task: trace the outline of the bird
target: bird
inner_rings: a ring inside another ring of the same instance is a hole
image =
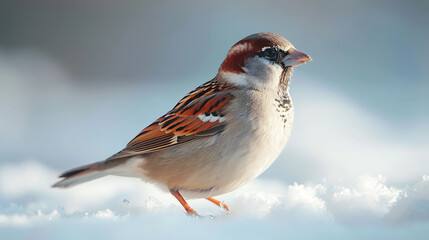
[[[60,180],[51,187],[66,188],[105,176],[112,175],[140,178],[144,181],[151,182],[172,194],[180,203],[189,215],[199,215],[184,199],[205,198],[228,212],[230,207],[213,197],[230,192],[249,182],[261,174],[273,163],[283,150],[291,133],[294,117],[294,109],[289,89],[293,68],[312,60],[310,56],[297,50],[290,42],[281,36],[273,33],[256,33],[241,39],[230,48],[215,77],[187,94],[172,109],[145,128],[127,144],[125,148],[103,161],[97,162],[69,170],[59,175]]]

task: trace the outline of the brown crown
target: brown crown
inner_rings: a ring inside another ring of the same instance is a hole
[[[260,51],[265,47],[271,47],[275,45],[273,42],[267,39],[259,38],[255,39],[251,39],[245,38],[232,46],[227,55],[220,68],[220,71],[239,74],[245,73],[243,69],[245,62],[248,58],[253,57],[256,53]]]

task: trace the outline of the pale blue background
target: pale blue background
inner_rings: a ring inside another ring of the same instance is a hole
[[[262,177],[282,181],[286,183],[332,181],[368,174],[387,176],[387,182],[402,187],[414,183],[429,173],[427,149],[429,132],[429,68],[427,59],[429,55],[429,1],[273,1],[117,1],[79,0],[72,1],[1,1],[0,13],[0,164],[12,164],[32,159],[55,169],[62,170],[106,158],[119,150],[143,128],[170,109],[186,93],[214,76],[229,47],[241,38],[256,32],[269,31],[285,36],[300,50],[312,56],[313,62],[297,68],[293,77],[291,91],[297,110],[296,128],[292,134],[290,151],[285,151],[279,160]],[[359,233],[359,239],[380,234],[393,239],[391,226],[369,227],[362,229],[344,229],[341,224],[314,228],[315,222],[300,221],[290,229],[292,238],[300,238],[300,230],[311,238],[325,231],[342,236]],[[375,160],[365,161],[365,155],[372,156],[362,145],[339,140],[343,130],[339,128],[320,133],[315,130],[322,129],[334,119],[355,134],[351,139],[361,139],[365,142],[375,134],[380,145],[367,143],[372,147],[381,149]],[[261,224],[253,219],[248,221],[228,222],[238,227],[225,227],[234,239]],[[401,237],[410,232],[415,240],[426,232],[427,219],[423,222],[395,229]],[[282,217],[276,216],[262,226],[260,234],[273,237],[278,233],[288,235],[278,224]],[[317,144],[329,143],[337,141],[344,143],[340,146],[329,144],[320,147],[339,159],[329,163],[306,154],[311,151],[317,155]],[[344,99],[346,108],[333,114],[312,114],[315,110],[343,104]],[[348,155],[337,154],[337,149],[353,148],[352,160],[347,164]],[[348,113],[350,109],[362,114],[356,123]],[[401,155],[383,148],[386,142],[391,143],[387,149],[401,149]],[[300,129],[315,129],[314,134],[304,135]],[[5,206],[10,202],[0,197],[0,203]],[[368,118],[370,128],[362,128],[369,124],[360,122]],[[47,226],[42,226],[41,232],[49,231]],[[213,226],[212,231],[226,226]],[[341,162],[343,168],[334,169]],[[163,215],[154,224],[162,222]],[[360,153],[365,154],[359,161]]]

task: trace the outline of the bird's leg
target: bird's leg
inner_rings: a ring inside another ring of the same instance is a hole
[[[226,211],[230,211],[229,210],[228,206],[224,203],[220,202],[220,201],[213,198],[206,198],[206,199],[215,204],[221,208],[225,209]]]
[[[182,196],[179,192],[180,191],[174,190],[170,190],[171,194],[178,200],[185,209],[188,215],[194,215],[198,216],[197,212],[192,208],[189,205]]]

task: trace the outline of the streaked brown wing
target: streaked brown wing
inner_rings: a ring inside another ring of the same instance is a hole
[[[231,91],[236,88],[226,88],[226,85],[221,85],[215,81],[210,81],[187,95],[168,113],[143,130],[132,140],[127,144],[126,148],[109,158],[111,160],[154,152],[203,137],[211,136],[221,132],[224,128],[224,120],[223,109],[233,98]]]

